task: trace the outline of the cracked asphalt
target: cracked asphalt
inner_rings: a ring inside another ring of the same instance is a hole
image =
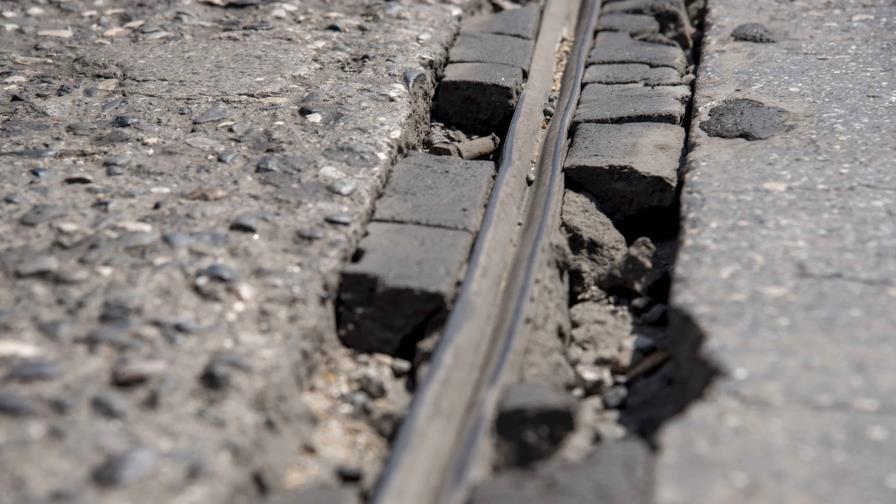
[[[335,340],[332,301],[338,269],[355,246],[394,156],[423,139],[432,87],[462,13],[475,2],[378,1],[298,2],[235,1],[37,0],[0,2],[0,295],[0,486],[0,502],[246,502],[315,485],[372,479],[386,444],[348,401],[360,386],[340,370],[386,372],[397,364],[351,355]],[[344,465],[353,451],[374,467]]]

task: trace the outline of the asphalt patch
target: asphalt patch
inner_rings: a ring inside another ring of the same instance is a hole
[[[769,28],[762,24],[758,23],[746,23],[740,25],[734,29],[731,36],[737,41],[741,41],[757,43],[774,43],[778,42],[778,37],[773,34]]]
[[[701,122],[700,128],[710,136],[730,139],[741,138],[752,141],[769,139],[779,133],[788,129],[787,121],[791,115],[785,110],[777,107],[767,106],[760,102],[748,99],[731,99],[723,101],[709,112],[709,120]]]

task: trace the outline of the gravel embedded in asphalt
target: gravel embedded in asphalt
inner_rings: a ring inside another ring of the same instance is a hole
[[[342,349],[333,329],[333,295],[337,273],[359,239],[394,157],[425,136],[434,79],[443,64],[462,12],[474,3],[466,0],[438,4],[288,1],[115,2],[113,6],[86,0],[49,1],[0,1],[0,196],[0,231],[7,238],[0,249],[0,310],[0,375],[5,379],[0,399],[0,465],[0,485],[13,502],[45,502],[54,494],[92,502],[148,501],[257,502],[262,487],[269,495],[320,481],[337,463],[364,463],[364,475],[375,475],[386,448],[376,421],[359,422],[344,400],[345,391],[313,372],[324,362],[333,369],[357,367],[356,356]],[[334,435],[333,425],[346,425],[355,437]]]

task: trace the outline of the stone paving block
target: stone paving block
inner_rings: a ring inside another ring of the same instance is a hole
[[[634,439],[626,439],[617,441],[603,440],[586,459],[578,462],[561,461],[548,463],[534,472],[507,472],[481,485],[473,491],[469,504],[564,504],[609,503],[644,504],[652,503],[652,487],[654,476],[651,451],[644,441]]]
[[[462,33],[457,38],[449,53],[449,62],[454,63],[494,63],[512,66],[528,72],[534,45],[533,41],[512,36],[483,33]]]
[[[684,145],[685,130],[679,126],[655,123],[611,124],[583,124],[578,127],[565,164],[566,176],[585,190],[591,193],[612,218],[626,218],[651,208],[666,207],[674,203],[681,152]]]
[[[589,123],[661,122],[680,125],[686,110],[685,105],[690,95],[690,88],[685,86],[646,87],[639,85],[616,85],[588,84],[582,92],[582,98],[573,120],[573,124]]]
[[[604,31],[626,32],[633,36],[647,35],[651,35],[659,33],[660,26],[657,20],[653,16],[645,15],[622,13],[603,14],[599,21],[598,30]]]
[[[537,4],[533,4],[521,8],[508,10],[493,14],[475,17],[463,23],[461,33],[487,33],[512,36],[532,40],[536,39],[541,12]]]
[[[448,65],[437,93],[436,116],[439,120],[468,132],[487,134],[501,130],[509,123],[523,86],[523,72],[518,68],[506,65],[479,63],[461,63]]]
[[[354,490],[349,487],[340,487],[311,486],[307,487],[303,487],[275,496],[267,501],[271,504],[359,504],[359,499]]]
[[[393,354],[398,351],[405,339],[445,311],[453,298],[472,245],[473,236],[470,232],[405,224],[372,222],[368,228],[368,234],[359,244],[359,259],[346,267],[342,274],[338,299],[339,337],[346,345],[360,351]]]
[[[374,217],[376,221],[416,224],[477,232],[492,184],[495,167],[492,161],[466,161],[457,158],[414,153],[399,162],[393,169],[383,195],[377,203]]]
[[[565,437],[574,429],[576,402],[571,395],[557,390],[545,383],[522,383],[508,386],[502,395],[495,422],[495,431],[498,442],[497,450],[502,463],[509,466],[529,466],[549,456],[557,450]]]
[[[625,13],[632,14],[648,15],[654,17],[660,25],[660,32],[679,43],[683,47],[689,48],[692,42],[691,37],[693,30],[687,11],[684,0],[625,0],[606,3],[603,8],[604,15]]]
[[[671,46],[635,40],[627,33],[621,32],[600,32],[597,37],[594,48],[591,53],[588,60],[589,64],[639,63],[654,67],[667,67],[674,68],[680,75],[684,75],[687,65],[687,59],[681,48]]]
[[[632,13],[639,14],[677,16],[686,16],[686,9],[684,0],[623,0],[606,2],[603,7],[603,14],[614,13]]]
[[[643,64],[608,64],[604,65],[592,65],[587,68],[583,83],[614,84],[631,84],[640,83],[647,86],[659,86],[684,85],[684,79],[675,69],[667,67],[653,67]]]

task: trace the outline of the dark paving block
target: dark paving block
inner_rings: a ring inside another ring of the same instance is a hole
[[[449,53],[449,62],[454,63],[494,63],[512,66],[527,72],[534,47],[533,41],[511,36],[483,33],[462,33],[457,38]]]
[[[690,98],[691,94],[691,87],[682,85],[678,86],[665,86],[653,88],[647,86],[637,85],[604,85],[595,83],[585,86],[582,92],[581,101],[588,101],[601,98],[610,94],[617,93],[632,93],[639,97],[641,92],[645,97],[649,95],[667,97],[679,103],[686,104]]]
[[[267,501],[271,504],[359,504],[359,499],[356,491],[349,487],[342,487],[308,486],[289,491],[274,497]]]
[[[675,69],[667,67],[652,67],[642,64],[608,64],[604,65],[592,65],[587,68],[583,83],[614,84],[632,84],[639,83],[649,86],[661,86],[680,85],[684,84],[684,79]]]
[[[534,472],[528,471],[508,472],[480,485],[473,493],[469,504],[564,504],[609,503],[644,504],[652,502],[652,487],[655,475],[653,455],[644,441],[633,439],[616,441],[602,441],[588,457],[580,462],[556,462],[545,465]]]
[[[379,221],[425,225],[477,232],[492,184],[495,167],[491,161],[467,161],[455,158],[415,153],[400,161],[394,168],[383,195],[377,203],[374,220]]]
[[[468,132],[488,134],[502,130],[510,121],[523,85],[523,74],[521,69],[505,65],[477,63],[448,64],[444,77],[439,86],[437,95],[436,116],[439,120]]]
[[[497,437],[498,456],[504,466],[528,466],[549,456],[556,451],[565,437],[574,429],[576,402],[572,396],[556,390],[546,383],[522,383],[508,386],[502,397],[496,419],[495,430]]]
[[[597,37],[596,44],[589,57],[589,64],[639,63],[654,67],[667,67],[674,68],[680,75],[684,75],[687,65],[687,60],[683,51],[677,47],[635,40],[627,33],[621,32],[600,32]]]
[[[602,31],[607,31],[626,32],[634,36],[647,35],[651,35],[659,33],[660,27],[659,23],[653,16],[645,15],[622,13],[616,14],[606,14],[602,15],[599,21],[598,29]]]
[[[582,124],[577,129],[565,165],[566,176],[585,190],[591,193],[612,218],[626,218],[652,208],[667,207],[674,202],[681,151],[684,146],[685,130],[678,126],[655,123],[611,124]]]
[[[690,88],[685,86],[648,87],[639,85],[616,85],[588,84],[582,92],[582,98],[573,120],[574,124],[591,123],[660,122],[674,124],[680,124],[685,113],[685,105],[690,95]]]
[[[463,23],[461,33],[487,33],[505,35],[534,40],[537,34],[541,12],[537,4],[533,4],[522,8],[508,10],[497,13],[475,17]]]
[[[604,15],[626,13],[652,16],[657,20],[660,26],[660,32],[679,43],[682,47],[691,48],[693,28],[690,22],[684,0],[624,0],[617,2],[606,3],[603,8]]]
[[[472,245],[473,236],[470,232],[403,224],[373,222],[368,226],[368,234],[360,243],[358,253],[360,259],[347,266],[342,274],[338,301],[339,337],[346,345],[360,351],[394,354],[400,347],[404,339],[424,327],[429,321],[443,313],[453,298]]]

